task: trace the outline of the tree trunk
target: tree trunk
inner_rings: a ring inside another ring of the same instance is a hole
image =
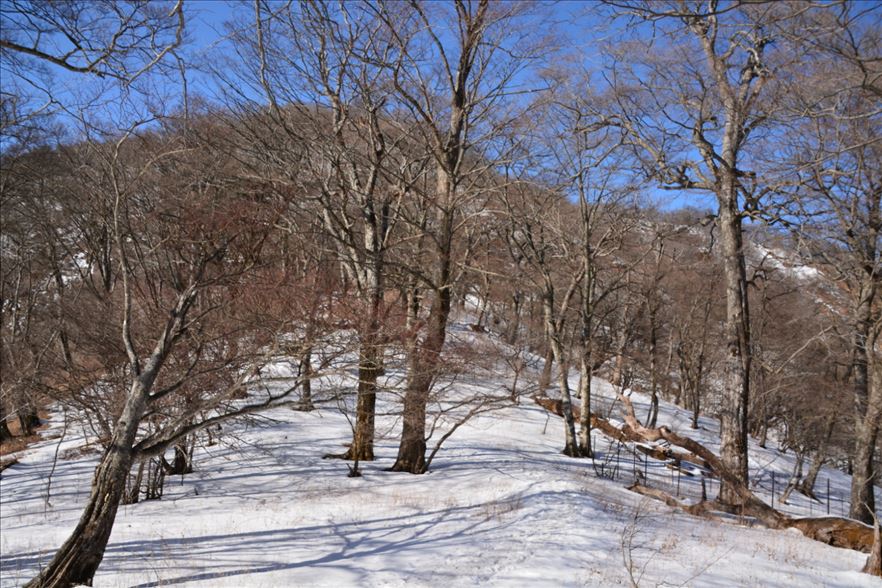
[[[659,329],[658,314],[661,304],[659,291],[661,287],[661,268],[665,246],[664,240],[657,234],[658,246],[656,250],[655,267],[653,277],[652,287],[646,294],[647,304],[646,302],[649,325],[649,347],[648,352],[649,356],[650,386],[650,406],[647,417],[647,427],[656,428],[659,407],[658,390],[658,333]]]
[[[650,391],[651,395],[650,406],[647,418],[647,426],[651,428],[656,428],[659,407],[658,388],[658,379],[657,374],[658,370],[657,361],[657,326],[654,308],[650,314],[650,337],[649,346],[650,368]]]
[[[25,588],[65,588],[79,584],[91,586],[95,574],[103,558],[111,533],[119,505],[125,493],[127,478],[133,463],[133,448],[140,421],[146,407],[146,392],[140,383],[134,383],[110,444],[94,474],[90,496],[79,522],[71,535],[41,572],[27,584]]]
[[[7,422],[7,416],[5,410],[0,406],[0,443],[7,440],[13,438]]]
[[[816,480],[822,466],[826,462],[827,449],[835,425],[835,421],[832,417],[829,422],[824,436],[819,446],[816,451],[808,473],[798,486],[797,490],[809,498],[816,499],[814,492],[814,488]]]
[[[413,373],[409,378],[404,400],[402,433],[397,458],[391,470],[416,474],[421,474],[425,472],[425,462],[426,442],[425,431],[426,409],[431,382],[431,378],[427,377],[418,360],[413,358],[408,369]]]
[[[882,530],[880,530],[880,522],[877,517],[874,523],[874,539],[870,554],[862,571],[871,575],[882,577]]]
[[[787,485],[781,497],[780,502],[783,504],[787,504],[792,491],[797,488],[801,478],[805,454],[805,451],[800,447],[796,452],[796,459],[794,463],[794,467]]]
[[[718,196],[720,208],[719,218],[726,291],[726,351],[723,363],[724,383],[720,412],[721,432],[721,459],[726,468],[734,475],[738,482],[747,485],[748,480],[747,431],[747,410],[749,395],[750,354],[749,347],[748,306],[746,288],[746,276],[743,249],[742,222],[738,208],[734,171],[730,170],[723,178],[723,186]],[[732,505],[740,503],[740,496],[728,480],[722,480],[719,499],[721,503]]]
[[[872,525],[875,511],[875,488],[876,474],[874,470],[874,449],[877,441],[879,430],[879,411],[871,411],[859,425],[856,431],[855,440],[855,452],[852,477],[850,517]]]
[[[543,368],[537,384],[537,392],[540,396],[544,395],[550,385],[551,381],[552,370],[554,359],[554,354],[550,344],[546,342],[546,350],[544,356]]]
[[[456,189],[447,170],[456,167],[450,164],[447,168],[438,166],[437,193],[442,205],[438,209],[438,235],[435,241],[437,249],[436,272],[434,276],[435,286],[427,319],[426,334],[422,342],[415,341],[410,351],[407,389],[405,393],[402,434],[397,459],[391,470],[420,474],[426,471],[425,453],[426,449],[426,408],[432,386],[436,378],[446,337],[446,328],[450,313],[453,294],[451,280],[453,225],[453,210],[451,204]]]
[[[137,472],[132,481],[123,500],[123,504],[129,505],[132,504],[137,504],[140,500],[140,494],[146,462],[142,461],[138,465]]]
[[[591,442],[591,379],[592,375],[590,351],[584,351],[580,360],[580,415],[579,422],[580,426],[579,437],[579,454],[583,457],[593,457],[593,450]]]
[[[514,345],[519,341],[520,333],[520,326],[522,299],[522,293],[518,290],[516,290],[512,296],[512,304],[511,321],[508,323],[505,336],[505,341],[510,345]]]
[[[300,402],[298,408],[299,410],[308,411],[314,410],[315,407],[313,403],[312,396],[311,379],[313,371],[312,366],[312,346],[309,344],[301,356],[301,360],[300,364],[302,380]]]
[[[858,307],[856,311],[857,318],[853,340],[853,355],[852,368],[855,403],[855,433],[851,495],[850,517],[871,525],[874,521],[875,509],[874,483],[876,479],[874,471],[874,457],[882,413],[882,374],[875,373],[872,384],[869,377],[871,366],[875,367],[875,337],[872,337],[871,320],[873,295],[875,288],[870,284],[862,284]]]
[[[375,427],[375,413],[377,382],[381,366],[378,356],[378,347],[374,342],[364,341],[361,346],[359,357],[359,380],[357,389],[356,424],[352,443],[344,458],[359,461],[374,461],[374,456],[373,444]]]
[[[565,428],[565,445],[563,452],[566,456],[576,457],[580,454],[576,440],[575,425],[572,407],[572,400],[568,380],[568,375],[563,354],[563,350],[559,340],[559,335],[554,319],[554,304],[553,295],[546,293],[543,299],[545,325],[549,348],[551,349],[554,360],[559,364],[558,377]]]
[[[699,421],[701,404],[700,389],[694,388],[691,395],[692,399],[692,413],[690,421],[690,426],[692,430],[698,430],[699,426],[698,421]]]
[[[391,470],[419,474],[425,473],[426,429],[426,409],[431,388],[436,376],[444,343],[446,338],[446,327],[451,305],[451,292],[448,286],[435,293],[435,299],[430,309],[427,334],[422,344],[416,344],[411,351],[411,357],[408,369],[408,382],[404,400],[403,429],[397,459]]]

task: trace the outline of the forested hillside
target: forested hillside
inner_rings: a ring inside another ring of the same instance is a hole
[[[882,574],[878,511],[882,401],[882,26],[876,2],[607,1],[557,4],[479,0],[440,2],[233,2],[74,0],[9,0],[0,12],[0,222],[0,432],[4,586],[157,585],[168,581],[234,585],[515,584],[868,584]],[[800,561],[776,551],[762,571],[745,572],[741,540],[760,548],[766,540],[817,553]],[[718,553],[706,559],[693,538],[703,527],[719,533]],[[482,556],[483,535],[502,544]]]

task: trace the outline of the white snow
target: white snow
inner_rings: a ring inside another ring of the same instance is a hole
[[[96,587],[177,585],[214,587],[363,586],[630,586],[626,560],[640,586],[881,586],[882,582],[859,572],[867,556],[806,539],[797,532],[780,532],[696,519],[625,490],[635,472],[633,455],[596,436],[597,464],[618,465],[619,480],[600,479],[591,461],[562,457],[562,424],[527,399],[523,404],[477,417],[456,432],[438,454],[429,474],[418,476],[384,471],[393,463],[397,447],[394,433],[378,440],[376,462],[362,464],[363,478],[348,478],[345,462],[321,459],[323,454],[340,451],[351,435],[348,420],[333,408],[307,413],[278,408],[257,422],[232,426],[224,444],[197,450],[195,474],[167,479],[164,498],[121,507],[104,561],[95,580]],[[59,445],[59,418],[43,442],[22,454],[20,463],[3,472],[0,489],[0,586],[19,586],[49,559],[75,525],[88,491],[96,454],[59,459],[52,474],[49,502],[46,489],[56,450],[60,456],[84,443],[82,437],[69,430]],[[772,470],[778,473],[780,495],[793,455],[751,445],[752,473],[761,496],[768,500]],[[700,431],[689,431],[689,414],[663,402],[659,421],[715,447],[716,421],[702,417]],[[448,394],[500,394],[510,381],[487,376],[459,377]],[[676,489],[676,480],[662,462],[646,463],[650,483]],[[826,467],[818,482],[822,496],[829,477],[833,493],[847,494],[848,478]],[[680,477],[681,493],[695,496],[698,478]],[[808,502],[796,494],[788,512],[808,514]],[[609,385],[598,380],[594,393],[606,403],[612,398]],[[379,417],[378,432],[399,430],[393,417]],[[633,394],[639,415],[645,414],[646,398]]]

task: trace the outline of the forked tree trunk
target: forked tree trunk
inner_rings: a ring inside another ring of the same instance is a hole
[[[123,500],[123,504],[129,505],[138,503],[140,500],[140,494],[146,462],[142,460],[138,465],[137,472],[133,478],[130,474],[131,483]]]
[[[804,449],[798,448],[796,451],[796,458],[790,479],[781,497],[780,502],[786,505],[793,490],[796,489],[801,479],[805,454]]]

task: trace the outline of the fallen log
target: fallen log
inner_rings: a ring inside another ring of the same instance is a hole
[[[654,446],[641,446],[638,450],[660,461],[673,460],[678,466],[680,462],[687,462],[705,469],[709,469],[705,460],[696,455],[684,452],[680,452],[670,448]],[[592,414],[591,419],[592,428],[599,430],[606,436],[622,442],[631,442],[642,443],[647,441],[626,424],[620,428],[605,419]],[[542,407],[558,416],[563,416],[561,400],[536,395],[533,400]],[[573,416],[577,422],[580,418],[580,410],[578,406],[573,406]]]
[[[778,511],[760,499],[728,469],[714,453],[693,439],[678,434],[667,427],[650,428],[642,426],[635,416],[633,406],[629,398],[620,394],[625,411],[625,424],[619,427],[604,419],[592,414],[591,425],[611,438],[621,441],[642,442],[655,442],[662,440],[687,451],[663,450],[671,451],[671,455],[709,469],[715,476],[730,483],[742,501],[736,508],[739,513],[753,518],[769,528],[776,529],[795,528],[811,539],[835,546],[871,553],[878,541],[874,536],[876,529],[855,520],[837,517],[794,518]],[[629,487],[636,492],[662,501],[671,506],[699,516],[709,516],[713,510],[721,510],[726,507],[709,501],[688,504],[660,490],[636,484]],[[545,397],[534,397],[535,402],[550,412],[562,416],[560,401]],[[871,567],[872,557],[867,561],[867,567]],[[882,563],[882,554],[878,559]]]

